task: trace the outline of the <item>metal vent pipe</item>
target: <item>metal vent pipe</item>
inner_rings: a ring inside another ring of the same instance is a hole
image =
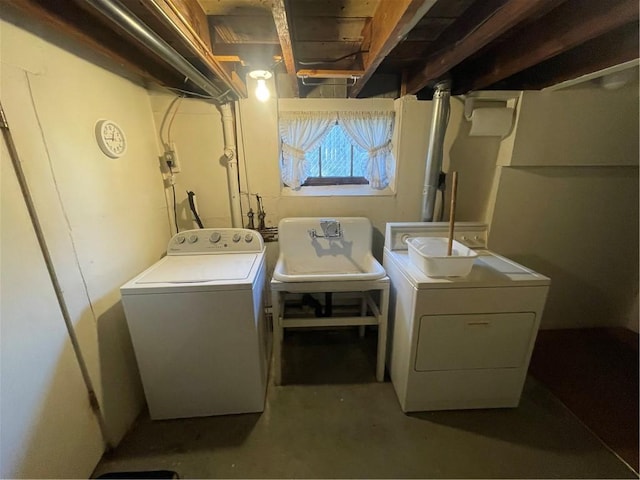
[[[209,95],[219,98],[224,92],[206,77],[172,47],[123,5],[116,0],[84,0],[91,6],[114,23],[130,36],[152,51]]]
[[[435,86],[435,91],[433,97],[433,110],[429,141],[426,159],[425,181],[423,191],[422,221],[433,221],[435,205],[436,195],[438,187],[439,175],[442,168],[444,139],[449,119],[450,109],[450,81],[442,81]]]

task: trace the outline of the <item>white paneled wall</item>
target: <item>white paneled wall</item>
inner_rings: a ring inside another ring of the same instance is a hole
[[[0,23],[2,101],[35,203],[80,344],[107,424],[109,440],[117,444],[142,408],[144,400],[119,293],[122,284],[161,257],[171,233],[158,159],[159,152],[148,91],[4,21]],[[15,224],[27,232],[18,197],[3,188],[2,338],[2,477],[30,476],[80,477],[89,475],[101,452],[93,419],[87,418],[86,391],[82,394],[59,310],[50,302],[51,292],[30,237],[17,239],[10,235]],[[107,158],[99,149],[94,136],[94,124],[101,118],[113,119],[124,129],[128,142],[128,152],[120,159]],[[19,396],[13,388],[5,388],[5,382],[21,382]],[[21,280],[23,276],[34,279],[32,284]],[[10,429],[5,427],[8,419],[14,419]],[[3,187],[6,168],[3,154]],[[5,292],[11,299],[5,306]]]
[[[639,184],[638,179],[638,87],[636,83],[612,92],[595,86],[582,86],[574,90],[547,92],[523,92],[518,121],[510,137],[503,142],[499,157],[499,169],[496,178],[489,246],[551,277],[552,283],[542,328],[574,328],[604,326],[629,326],[637,330]]]

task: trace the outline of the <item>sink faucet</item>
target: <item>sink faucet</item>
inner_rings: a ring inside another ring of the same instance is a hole
[[[307,231],[312,239],[317,238],[327,238],[331,239],[342,238],[343,232],[342,233],[340,222],[336,220],[332,219],[324,219],[320,221],[320,226],[322,230],[323,234],[321,235],[318,234],[315,228]]]

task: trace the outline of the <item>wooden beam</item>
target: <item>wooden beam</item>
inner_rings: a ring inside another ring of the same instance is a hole
[[[238,63],[243,62],[242,61],[240,57],[236,55],[214,55],[214,59],[219,62],[221,63],[236,62]]]
[[[431,7],[435,4],[437,0],[380,0],[373,17],[363,32],[363,40],[361,50],[366,51],[363,55],[363,61],[365,73],[351,89],[349,93],[350,97],[356,97],[384,59],[405,37],[411,30],[424,16]]]
[[[408,73],[406,69],[402,70],[401,78],[400,97],[404,97],[407,93],[406,86]]]
[[[71,3],[53,2],[48,3],[36,0],[5,0],[2,6],[5,15],[10,18],[16,14],[22,23],[25,16],[40,29],[40,35],[46,34],[48,40],[63,45],[70,41],[74,43],[74,52],[87,59],[115,73],[140,83],[141,79],[147,82],[153,82],[166,86],[174,86],[182,82],[181,76],[164,64],[150,58],[146,53],[130,43],[126,38],[120,35],[115,35],[113,31]]]
[[[287,13],[285,4],[285,0],[273,0],[272,9],[272,13],[282,52],[287,73],[291,82],[294,94],[297,98],[299,95],[299,88],[296,73],[296,68]]]
[[[510,0],[498,7],[485,21],[449,47],[434,55],[417,73],[413,74],[408,83],[407,88],[409,94],[414,94],[426,86],[431,81],[439,78],[466,59],[519,23],[548,9],[552,6],[559,4],[562,0]]]
[[[466,76],[470,79],[467,90],[481,89],[562,53],[630,22],[638,21],[638,0],[624,0],[600,2],[594,2],[590,0],[573,0],[562,5],[521,32],[517,36],[489,51],[482,58],[487,61],[480,64],[480,68]],[[585,58],[589,58],[589,53]]]
[[[190,10],[190,16],[195,14],[205,17],[204,13],[195,0],[150,0],[143,2],[135,0],[123,0],[123,3],[135,12],[144,12],[144,20],[148,20],[150,15],[161,25],[173,33],[173,37],[185,48],[195,54],[208,70],[225,83],[227,87],[240,97],[247,97],[246,85],[238,77],[233,75],[230,68],[215,61],[211,46],[205,42],[187,18],[183,12],[185,2],[196,3]],[[198,19],[198,25],[208,25],[206,18]]]
[[[500,83],[501,88],[521,90],[525,89],[536,90],[554,85],[634,60],[639,58],[638,43],[640,35],[638,22],[635,21],[587,42],[567,52],[561,54],[506,79]]]

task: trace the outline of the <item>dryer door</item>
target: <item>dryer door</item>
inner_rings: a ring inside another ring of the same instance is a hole
[[[495,368],[515,368],[526,364],[531,339],[534,334],[535,314],[531,312],[519,313],[470,314],[448,315],[426,315],[421,317],[418,340],[415,369],[419,371],[486,369]]]

